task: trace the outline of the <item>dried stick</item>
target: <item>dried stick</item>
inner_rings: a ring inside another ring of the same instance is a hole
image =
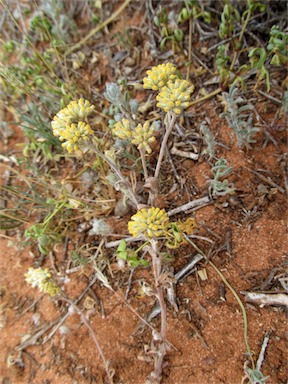
[[[168,214],[169,217],[179,213],[183,211],[187,211],[187,210],[206,205],[210,203],[211,203],[211,198],[210,200],[209,196],[205,196],[205,197],[189,202],[181,206],[176,208],[169,211]]]
[[[283,293],[273,294],[267,294],[252,292],[248,292],[242,291],[241,293],[245,295],[245,301],[253,303],[258,304],[262,307],[269,305],[273,305],[284,306],[288,307],[288,295]]]
[[[93,29],[81,40],[76,44],[69,49],[68,50],[65,54],[65,56],[69,55],[70,54],[74,51],[78,49],[85,43],[93,36],[110,23],[115,20],[122,11],[127,7],[131,0],[125,0],[125,1],[111,16],[99,25]]]

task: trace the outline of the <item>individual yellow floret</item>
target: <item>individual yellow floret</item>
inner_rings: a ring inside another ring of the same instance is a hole
[[[185,109],[189,107],[190,103],[190,95],[194,90],[194,86],[186,80],[178,79],[174,81],[176,82],[169,81],[166,86],[161,89],[159,93],[156,97],[157,101],[158,101],[157,106],[161,108],[166,112],[171,111],[179,115]]]
[[[143,80],[144,85],[142,86],[146,89],[158,90],[165,86],[166,85],[168,81],[173,81],[177,78],[176,71],[177,73],[177,69],[172,63],[168,63],[166,64],[161,64],[157,66],[152,67],[152,69],[147,71],[147,76]]]
[[[148,209],[144,208],[139,211],[134,215],[133,215],[128,223],[128,229],[130,233],[133,237],[137,237],[142,234],[145,238],[149,238],[158,237],[164,235],[169,222],[169,218],[167,213],[162,209],[153,207]]]
[[[41,267],[36,269],[32,267],[30,267],[25,275],[26,279],[25,278],[26,282],[32,285],[32,287],[38,287],[41,292],[43,292],[47,293],[52,296],[54,296],[60,292],[60,290],[56,283],[51,279],[52,275],[51,274],[47,268],[41,268]]]
[[[136,144],[138,149],[144,148],[145,149],[147,153],[151,153],[150,143],[154,142],[155,141],[155,137],[153,136],[154,132],[154,128],[153,124],[150,126],[149,122],[145,122],[143,126],[140,123],[132,132],[132,139],[131,141],[135,146]]]
[[[113,130],[112,128],[112,133],[116,136],[123,140],[127,140],[131,139],[131,132],[130,123],[128,119],[123,118],[123,119],[115,124]]]

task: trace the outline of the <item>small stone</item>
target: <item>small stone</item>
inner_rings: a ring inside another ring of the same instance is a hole
[[[125,67],[124,70],[124,74],[126,75],[130,75],[134,70],[134,69],[129,67]]]
[[[187,159],[183,161],[182,165],[185,169],[189,169],[193,168],[194,164],[193,160]]]
[[[133,67],[135,64],[135,60],[131,57],[127,57],[124,62],[124,65],[128,67]]]
[[[126,200],[125,204],[123,200],[124,199],[120,199],[116,204],[114,211],[114,215],[118,217],[122,217],[126,215],[131,211],[131,207]]]

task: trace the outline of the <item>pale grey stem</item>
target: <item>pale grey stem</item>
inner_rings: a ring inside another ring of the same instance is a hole
[[[166,145],[171,132],[172,132],[173,127],[176,120],[177,116],[176,114],[172,112],[173,113],[168,112],[167,115],[167,120],[168,120],[165,134],[162,142],[158,159],[157,163],[154,177],[157,178],[158,178],[162,161],[164,156],[165,150]]]
[[[259,354],[256,365],[256,370],[260,371],[261,369],[262,364],[264,359],[264,355],[269,341],[269,334],[266,334],[263,341],[260,353]]]
[[[161,309],[161,327],[160,334],[161,340],[160,344],[156,353],[154,364],[154,370],[152,376],[157,380],[157,384],[161,382],[163,365],[163,361],[166,353],[166,339],[167,319],[167,315],[166,306],[163,293],[163,288],[160,281],[160,277],[162,269],[161,256],[158,255],[158,247],[157,240],[153,239],[149,241],[150,243],[149,251],[152,259],[154,279],[157,298]]]
[[[55,333],[66,319],[69,315],[68,311],[64,316],[59,319],[59,318],[52,322],[47,325],[49,326],[44,327],[39,331],[37,333],[33,335],[18,346],[17,345],[17,350],[22,350],[26,348],[31,345],[34,345],[41,336],[47,331],[51,328],[54,327],[52,331],[50,332],[48,336],[45,337],[42,343],[42,345],[48,341]],[[84,296],[88,290],[95,282],[97,278],[96,274],[89,284],[75,301],[76,305]],[[41,299],[44,295],[43,295],[39,298]],[[34,303],[35,304],[38,300]]]
[[[114,173],[118,176],[120,180],[126,184],[128,183],[128,182],[122,174],[118,167],[109,159],[96,148],[95,147],[94,145],[90,145],[90,148],[102,159],[108,164]],[[138,203],[139,204],[135,194],[132,189],[129,182],[129,192],[131,201],[133,202],[136,207],[138,207]]]
[[[208,196],[204,196],[204,197],[187,203],[181,206],[176,208],[169,211],[168,214],[169,217],[181,212],[184,211],[209,204],[211,201],[210,197]]]
[[[161,311],[161,329],[160,333],[162,341],[165,342],[166,338],[167,319],[166,306],[163,293],[163,289],[159,280],[161,273],[162,265],[161,261],[161,257],[156,253],[158,253],[157,240],[152,239],[150,242],[151,246],[150,252],[152,260],[155,285],[158,300],[160,305]]]
[[[194,258],[185,265],[180,271],[175,274],[176,283],[177,283],[184,278],[190,275],[194,270],[195,265],[201,260],[203,259],[203,255],[197,254]],[[161,311],[159,304],[156,304],[151,311],[147,317],[147,321],[151,322],[151,320],[159,315]]]
[[[149,177],[147,168],[145,158],[145,149],[144,147],[140,147],[139,151],[141,156],[142,166],[144,173],[145,183],[148,178]]]

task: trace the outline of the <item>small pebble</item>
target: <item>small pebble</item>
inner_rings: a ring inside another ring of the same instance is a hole
[[[132,67],[134,66],[136,62],[135,61],[132,57],[127,57],[124,61],[124,65],[128,67]]]

